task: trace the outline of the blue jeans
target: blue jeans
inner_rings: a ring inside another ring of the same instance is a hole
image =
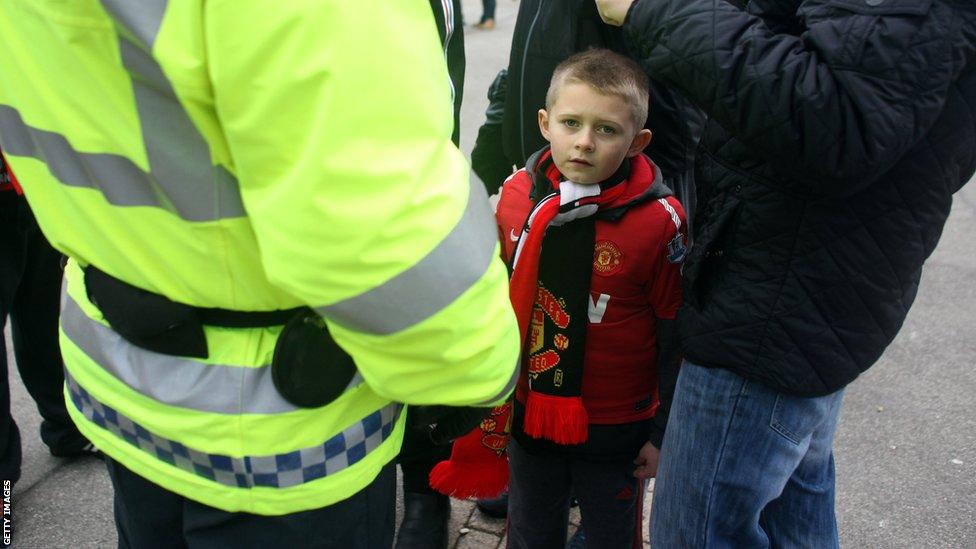
[[[839,548],[834,508],[834,465],[832,445],[842,399],[842,390],[822,397],[803,398],[780,393],[723,369],[705,368],[685,361],[679,374],[655,485],[651,522],[652,546],[664,548],[737,547],[790,547]]]

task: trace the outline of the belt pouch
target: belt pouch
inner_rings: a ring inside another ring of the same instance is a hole
[[[284,327],[276,343],[272,363],[272,380],[279,393],[289,402],[299,407],[310,408],[323,406],[335,400],[346,390],[357,371],[354,361],[333,339],[323,319],[311,310],[306,310],[293,317]]]
[[[90,265],[84,270],[86,288],[90,301],[97,306],[114,331],[130,343],[147,350],[168,355],[205,358],[209,355],[203,328],[193,307],[172,301],[163,296],[140,289],[108,275]]]

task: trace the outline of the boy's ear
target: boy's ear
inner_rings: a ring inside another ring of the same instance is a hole
[[[652,137],[652,132],[645,128],[638,132],[633,139],[627,154],[628,158],[633,157],[641,153],[651,141]]]
[[[541,134],[542,134],[546,141],[551,141],[550,137],[549,126],[549,120],[547,111],[544,109],[540,109],[538,112],[538,122]]]

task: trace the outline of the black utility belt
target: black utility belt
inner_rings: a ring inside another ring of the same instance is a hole
[[[269,311],[242,311],[197,307],[173,301],[164,296],[141,289],[109,275],[93,266],[84,267],[84,278],[89,300],[96,305],[113,330],[130,343],[148,351],[174,356],[208,358],[209,352],[203,325],[233,328],[252,328],[284,326],[276,344],[272,364],[272,376],[275,386],[284,398],[293,404],[303,407],[323,406],[338,397],[346,388],[356,372],[356,367],[351,357],[335,343],[322,318],[308,307]]]

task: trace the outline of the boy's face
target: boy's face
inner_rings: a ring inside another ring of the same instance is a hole
[[[582,82],[563,82],[549,111],[542,108],[539,112],[539,122],[541,133],[551,145],[552,157],[556,166],[567,179],[582,184],[595,184],[605,180],[614,173],[625,159],[639,154],[650,141],[652,133],[645,129],[638,129],[632,118],[630,107],[624,99],[615,95],[603,94]]]

